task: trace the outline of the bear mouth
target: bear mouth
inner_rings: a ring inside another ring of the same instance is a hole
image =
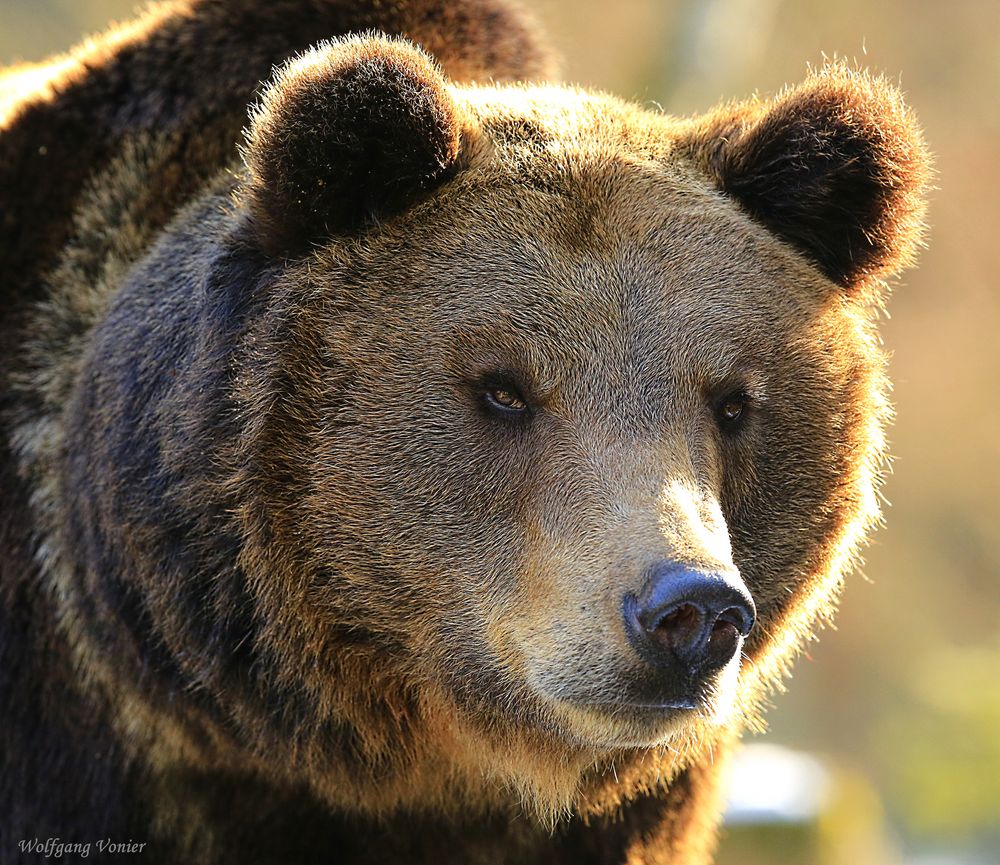
[[[642,748],[652,747],[684,735],[700,723],[717,721],[728,716],[735,693],[735,680],[739,666],[731,664],[732,668],[710,674],[666,675],[634,670],[616,677],[614,686],[605,681],[600,689],[568,689],[543,695],[550,708],[554,710],[561,727],[570,738],[590,746]]]
[[[559,726],[568,738],[586,746],[620,748],[648,748],[676,738],[698,723],[716,716],[721,695],[714,682],[702,681],[690,689],[658,691],[654,689],[623,689],[616,694],[585,694],[550,696],[545,700],[554,711]]]
[[[580,709],[613,714],[642,712],[653,713],[678,713],[687,714],[698,711],[712,711],[724,675],[722,671],[705,672],[697,671],[656,670],[642,668],[618,671],[607,681],[560,688],[549,691],[547,696],[554,701],[575,706]]]
[[[661,713],[675,711],[697,711],[706,707],[700,700],[682,698],[648,702],[613,701],[584,703],[578,704],[583,708],[588,708],[611,713],[620,712],[642,711],[657,712]]]
[[[622,701],[615,702],[562,703],[558,710],[564,727],[573,739],[586,746],[602,748],[648,748],[665,743],[684,733],[696,720],[705,716],[707,707],[698,701],[670,700],[671,701],[634,703]]]

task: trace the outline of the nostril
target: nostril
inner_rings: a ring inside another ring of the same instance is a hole
[[[694,604],[681,604],[666,614],[656,625],[656,630],[676,634],[692,633],[701,627],[702,613]]]
[[[708,638],[707,648],[710,653],[714,653],[718,650],[731,651],[731,647],[738,642],[740,634],[736,625],[730,621],[726,620],[720,618],[713,626]]]
[[[713,625],[712,634],[723,633],[738,633],[737,626],[731,621],[721,618]]]
[[[671,647],[676,651],[685,653],[700,640],[706,624],[705,611],[696,604],[685,602],[669,609],[660,619],[652,630],[653,639]]]
[[[653,618],[652,625],[648,630],[648,635],[652,642],[667,650],[688,665],[699,663],[699,655],[707,649],[710,642],[711,621],[710,614],[700,604],[685,600],[672,605],[659,615]]]
[[[713,627],[713,633],[717,629],[731,626],[742,637],[748,636],[755,622],[755,616],[743,607],[733,606],[721,611]]]

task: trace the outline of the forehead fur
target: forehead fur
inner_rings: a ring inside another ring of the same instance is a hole
[[[707,185],[720,191],[730,203],[815,265],[828,279],[869,300],[881,280],[910,265],[922,240],[930,162],[920,129],[898,90],[883,78],[833,63],[771,100],[756,99],[724,106],[694,119],[679,119],[648,111],[607,96],[568,89],[485,91],[463,91],[492,140],[501,144],[513,174],[557,187],[572,183],[581,165],[598,161],[649,160],[669,165],[674,174],[690,168],[684,179],[693,189]]]
[[[466,150],[463,169],[429,199],[371,233],[349,240],[349,255],[360,272],[378,273],[390,254],[393,268],[407,269],[411,260],[420,273],[431,273],[455,251],[472,286],[489,277],[494,289],[477,295],[477,306],[497,311],[516,297],[535,300],[521,311],[527,324],[546,302],[609,304],[623,289],[661,298],[675,284],[674,303],[684,294],[691,305],[703,307],[727,285],[729,308],[758,303],[758,291],[740,294],[737,289],[755,280],[759,288],[777,291],[783,281],[798,300],[824,298],[833,288],[808,262],[714,186],[682,147],[688,124],[607,95],[562,87],[526,87],[517,86],[453,88],[453,98],[467,128],[474,129]],[[462,312],[443,299],[440,316],[460,321]],[[606,319],[591,313],[594,328],[618,318],[608,305]],[[422,279],[406,282],[410,301]],[[519,315],[517,307],[507,307],[508,314]]]
[[[684,120],[649,111],[602,94],[552,86],[461,87],[449,82],[430,57],[413,44],[372,34],[323,44],[282,68],[254,111],[244,154],[249,176],[244,196],[257,244],[271,254],[290,258],[334,236],[363,233],[406,212],[423,199],[436,195],[461,171],[491,164],[501,180],[572,196],[581,191],[581,179],[600,177],[602,165],[631,166],[639,173],[673,175],[694,190],[714,188],[755,223],[812,263],[825,277],[858,297],[874,297],[880,280],[909,264],[920,241],[929,164],[919,128],[897,90],[883,79],[834,63],[770,101],[754,99]]]
[[[354,359],[361,344],[375,351],[358,362],[364,369],[413,368],[413,374],[439,376],[509,369],[523,372],[538,396],[569,395],[583,387],[604,402],[614,393],[616,407],[641,400],[655,412],[667,390],[681,382],[686,390],[718,384],[742,364],[768,365],[775,350],[788,350],[790,333],[800,333],[839,292],[808,263],[719,192],[683,158],[672,153],[663,118],[599,95],[580,98],[556,88],[519,94],[477,92],[478,106],[456,99],[475,118],[487,141],[460,175],[411,212],[344,246],[334,244],[300,276],[323,282],[340,303],[340,285],[350,285]],[[626,125],[612,113],[619,110],[638,119]],[[415,357],[412,348],[416,332],[423,350]]]

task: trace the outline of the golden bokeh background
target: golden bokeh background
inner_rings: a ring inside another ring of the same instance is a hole
[[[995,284],[1000,268],[1000,4],[995,0],[885,0],[525,0],[542,18],[565,57],[565,78],[682,114],[704,110],[722,100],[778,90],[830,56],[847,57],[899,81],[924,125],[938,169],[927,244],[918,268],[898,281],[882,331],[891,352],[897,420],[892,434],[893,472],[886,487],[887,523],[868,552],[865,573],[850,579],[836,624],[799,662],[788,694],[778,696],[765,740],[815,754],[826,765],[838,791],[815,824],[731,829],[719,859],[727,863],[895,865],[902,862],[941,865],[1000,864],[1000,293]],[[40,59],[133,12],[133,0],[0,0],[0,63]]]

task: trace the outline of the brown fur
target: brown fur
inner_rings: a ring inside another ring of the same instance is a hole
[[[462,132],[456,110],[445,81],[428,56],[414,52],[406,42],[396,46],[375,39],[323,44],[290,63],[265,93],[249,131],[245,159],[250,176],[247,203],[258,244],[273,255],[296,254],[334,233],[350,232],[368,226],[374,219],[390,217],[411,203],[422,190],[437,184],[457,165]]]
[[[1,769],[45,777],[70,764],[73,796],[100,782],[105,825],[140,827],[162,861],[306,860],[340,848],[351,861],[707,862],[713,849],[723,758],[835,596],[874,520],[888,403],[872,310],[884,278],[910,261],[919,233],[927,160],[914,121],[884,80],[834,66],[771,102],[725,107],[694,121],[662,117],[608,96],[553,86],[454,83],[477,78],[530,78],[550,68],[545,49],[517,11],[483,2],[347,5],[231,2],[168,5],[102,43],[15,107],[0,138],[0,175],[17,181],[0,248],[10,265],[6,344],[3,591],[18,615],[0,669],[35,670],[53,697],[83,700],[89,730],[79,745],[59,731],[50,707],[35,722],[13,709]],[[759,617],[738,661],[706,685],[697,710],[645,713],[624,700],[655,679],[629,646],[620,601],[663,560],[742,575]],[[280,67],[251,112],[241,161],[234,153],[256,81],[316,40],[374,28],[416,39],[441,65],[405,42],[372,35],[331,40]],[[482,400],[497,375],[531,407],[518,418],[497,418]],[[749,416],[737,435],[718,428],[713,407],[734,390],[746,394]],[[32,798],[1,827],[9,839],[58,812]],[[302,850],[267,846],[265,826],[302,837]],[[13,706],[30,677],[0,678],[0,695]]]

